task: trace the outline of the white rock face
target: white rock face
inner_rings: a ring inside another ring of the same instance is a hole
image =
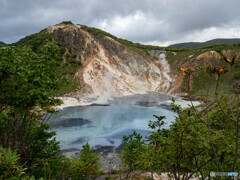
[[[153,50],[149,52],[152,56],[158,58],[158,62],[162,64],[162,70],[161,68],[163,75],[167,80],[165,83],[166,88],[170,89],[172,84],[174,83],[174,79],[171,77],[171,73],[170,66],[166,58],[166,52],[161,50]]]
[[[114,57],[108,58],[112,55],[104,49],[98,43],[98,52],[90,61],[85,67],[83,73],[83,78],[85,83],[92,87],[93,93],[97,96],[104,97],[107,99],[118,96],[124,96],[134,94],[142,94],[146,93],[150,91],[159,91],[163,92],[167,90],[170,85],[169,81],[171,80],[170,76],[167,74],[170,70],[166,60],[153,62],[154,60],[146,58],[137,59],[138,57],[132,52],[136,57],[130,60],[132,61],[127,61],[119,57]],[[115,61],[118,64],[114,64]]]
[[[106,100],[115,97],[137,94],[144,94],[150,91],[167,93],[171,87],[172,79],[170,75],[170,70],[169,65],[166,60],[164,52],[160,52],[157,54],[158,60],[152,58],[148,56],[140,54],[132,50],[109,37],[105,36],[97,38],[80,28],[73,25],[58,25],[48,27],[47,31],[54,34],[54,39],[58,42],[61,37],[61,43],[68,47],[72,47],[71,51],[79,58],[80,57],[83,64],[76,73],[75,77],[80,79],[80,82],[83,90],[69,95],[72,97],[78,98],[88,97],[86,98],[93,97],[94,100],[99,99]],[[68,35],[65,37],[66,31]]]
[[[76,98],[68,97],[57,97],[55,98],[59,99],[63,101],[63,104],[59,106],[56,106],[56,109],[62,109],[67,107],[80,106],[85,106],[91,104],[91,103],[86,101],[80,100]]]
[[[163,53],[159,55],[159,60],[163,65],[163,75],[167,78],[169,82],[172,82],[172,79],[169,74],[170,74],[170,66],[167,61],[166,58],[166,56],[164,52]]]

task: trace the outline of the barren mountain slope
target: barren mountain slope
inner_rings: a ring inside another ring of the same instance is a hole
[[[76,56],[76,60],[82,62],[83,66],[80,67],[75,74],[75,78],[79,79],[82,86],[81,90],[68,95],[75,97],[80,96],[92,96],[108,98],[114,96],[120,96],[141,93],[146,93],[149,91],[166,92],[169,90],[170,86],[169,76],[165,69],[161,60],[154,59],[148,56],[140,54],[132,50],[113,39],[107,36],[102,37],[100,41],[87,32],[75,25],[64,25],[58,25],[47,27],[47,33],[53,33],[53,41],[61,43],[66,49],[63,58],[70,52]]]

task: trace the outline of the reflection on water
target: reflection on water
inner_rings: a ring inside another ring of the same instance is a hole
[[[165,128],[168,128],[171,123],[174,119],[175,114],[169,110],[171,97],[167,95],[155,93],[150,93],[146,95],[135,95],[116,99],[108,102],[108,104],[103,106],[99,105],[71,107],[66,108],[53,115],[49,121],[52,131],[56,131],[57,133],[56,139],[60,142],[61,149],[80,149],[82,145],[88,142],[92,146],[102,145],[103,146],[113,146],[118,147],[121,143],[123,135],[131,134],[133,130],[135,130],[144,136],[147,135],[150,130],[148,127],[148,120],[156,120],[152,115],[167,116]]]

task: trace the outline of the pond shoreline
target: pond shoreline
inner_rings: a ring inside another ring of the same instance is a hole
[[[138,123],[143,123],[138,120],[133,119],[143,118],[145,117],[140,115],[143,111],[150,112],[150,116],[148,115],[145,121],[147,127],[147,120],[154,119],[153,115],[165,115],[170,116],[165,113],[170,113],[171,109],[171,100],[173,97],[176,101],[176,103],[183,105],[185,109],[190,103],[187,98],[176,96],[172,96],[167,94],[155,93],[151,93],[147,94],[140,94],[112,99],[103,103],[104,102],[83,102],[78,99],[70,97],[61,97],[61,100],[65,101],[63,105],[56,107],[61,115],[58,116],[59,120],[55,119],[52,123],[55,127],[59,128],[62,134],[60,133],[62,138],[64,130],[65,137],[67,135],[74,139],[77,133],[73,134],[75,129],[71,129],[71,125],[78,125],[85,128],[93,127],[91,123],[95,123],[96,119],[92,119],[92,115],[95,113],[100,113],[103,109],[103,113],[96,115],[98,120],[100,117],[104,118],[107,114],[107,118],[120,117],[118,114],[113,114],[120,110],[122,115],[126,118],[125,126],[121,123],[120,127],[123,127],[123,131],[112,131],[107,130],[107,133],[104,129],[104,133],[100,136],[93,136],[95,145],[91,144],[92,136],[87,137],[82,136],[84,129],[79,130],[78,138],[77,141],[68,141],[68,139],[59,139],[63,146],[61,146],[61,153],[66,156],[71,158],[79,153],[81,149],[80,144],[84,143],[89,142],[92,147],[94,147],[94,152],[99,153],[102,159],[101,161],[103,164],[103,171],[108,171],[109,159],[116,158],[114,166],[116,168],[120,163],[119,153],[121,152],[121,148],[122,144],[119,139],[123,138],[119,136],[125,132],[125,136],[133,131],[126,131],[126,123],[128,124],[129,128],[136,129],[137,127],[131,125],[131,118]],[[171,114],[171,118],[167,120],[168,126],[175,116]],[[139,115],[136,117],[131,115],[132,110]],[[114,111],[113,112],[112,116],[108,116],[107,113]],[[69,124],[66,123],[67,118],[71,120]],[[69,117],[73,113],[76,115],[73,117]],[[103,121],[100,125],[103,123],[107,123],[109,121]],[[118,107],[124,105],[124,107],[117,109]],[[127,108],[137,108],[130,110]],[[79,116],[75,113],[79,112],[80,118]],[[80,122],[82,118],[85,122]],[[88,115],[90,112],[91,116],[89,118]],[[160,114],[156,113],[160,110]],[[118,139],[116,142],[116,134]],[[96,123],[94,126],[99,126]],[[87,117],[80,117],[84,115]],[[109,124],[113,126],[112,122]],[[197,104],[201,104],[198,101]],[[76,111],[74,109],[80,109]],[[83,113],[81,109],[84,109]],[[62,128],[67,128],[62,130]],[[54,131],[56,129],[51,129]],[[158,111],[154,111],[158,109]],[[77,120],[76,122],[73,120]],[[112,142],[110,141],[115,140]]]
[[[149,95],[152,94],[165,95],[172,98],[177,99],[179,99],[187,101],[197,101],[202,103],[207,101],[203,98],[192,96],[189,97],[187,94],[167,94],[155,92],[148,92],[150,93],[140,94],[135,94],[126,96],[114,97],[108,99],[100,100],[98,100],[102,98],[97,97],[93,97],[93,96],[82,99],[68,96],[58,97],[54,97],[63,101],[63,104],[56,106],[55,107],[56,110],[62,110],[65,108],[83,106],[110,106],[110,101],[112,101],[119,98],[125,98],[135,96]],[[212,102],[210,101],[209,101],[207,102]],[[170,101],[170,98],[169,99]],[[144,107],[144,104],[143,105]]]

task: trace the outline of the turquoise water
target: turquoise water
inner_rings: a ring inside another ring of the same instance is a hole
[[[149,120],[156,120],[152,115],[166,116],[164,128],[168,128],[171,123],[174,119],[175,113],[170,110],[170,104],[169,104],[171,97],[167,95],[153,93],[145,95],[137,95],[120,98],[110,101],[104,105],[81,106],[66,108],[61,110],[50,118],[49,122],[51,126],[51,130],[57,132],[56,138],[60,143],[61,149],[77,148],[80,149],[82,145],[88,142],[93,147],[98,145],[105,146],[113,146],[118,147],[121,143],[123,135],[131,134],[133,130],[141,133],[143,136],[148,135],[148,132],[151,131],[148,127]]]

